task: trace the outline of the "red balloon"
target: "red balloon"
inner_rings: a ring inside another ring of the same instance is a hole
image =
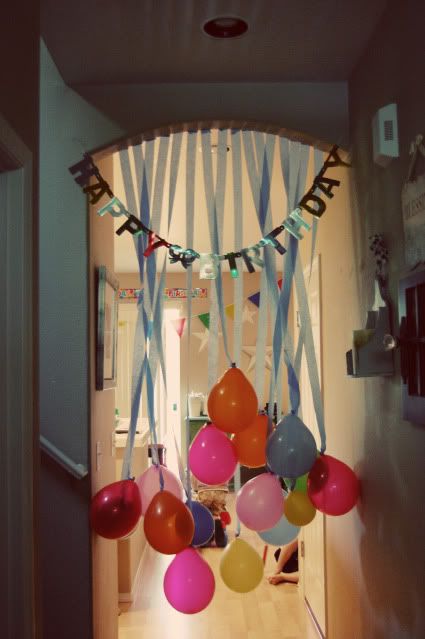
[[[101,489],[92,499],[90,511],[90,519],[91,525],[95,532],[101,536],[110,539],[118,539],[127,535],[132,532],[140,519],[142,510],[140,494],[138,487],[133,480],[122,480],[108,485]]]
[[[176,554],[180,552],[191,544],[194,534],[195,529],[194,520],[191,512],[184,503],[173,494],[166,490],[158,492],[152,499],[146,512],[144,520],[144,530],[148,543],[157,551],[164,554]]]
[[[347,465],[341,461],[329,455],[319,455],[308,475],[308,495],[311,501],[317,510],[329,515],[342,515],[350,511],[356,504],[359,494],[359,482],[353,470]]]

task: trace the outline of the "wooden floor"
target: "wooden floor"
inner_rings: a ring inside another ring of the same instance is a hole
[[[270,586],[265,578],[257,589],[244,595],[235,593],[226,587],[219,576],[219,564],[222,550],[214,548],[203,549],[202,554],[213,570],[216,578],[216,591],[213,601],[205,610],[196,615],[184,615],[174,610],[168,603],[163,592],[162,583],[165,571],[172,558],[157,553],[148,546],[144,556],[144,563],[134,603],[125,605],[119,619],[119,639],[232,639],[317,639],[318,637],[296,585],[284,584],[277,586]],[[242,537],[263,554],[264,544],[257,534],[242,528]],[[270,574],[273,570],[275,562],[270,546],[266,564],[265,575]],[[228,534],[231,539],[235,536],[231,526]]]

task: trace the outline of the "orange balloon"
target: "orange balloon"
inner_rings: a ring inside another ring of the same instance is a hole
[[[147,541],[157,551],[164,554],[176,554],[180,552],[191,544],[194,533],[194,520],[191,512],[181,500],[168,491],[164,490],[158,492],[152,499],[146,512],[144,520],[144,530]]]
[[[262,414],[256,416],[253,422],[244,430],[235,434],[233,438],[233,442],[235,446],[238,460],[242,465],[252,468],[263,467],[266,463],[266,458],[265,451],[267,436],[268,419],[267,415]]]
[[[249,427],[255,418],[258,412],[258,401],[255,391],[253,387],[240,369],[233,365],[224,374],[213,387],[208,398],[208,413],[211,420],[217,428],[225,432],[232,433],[238,433]]]

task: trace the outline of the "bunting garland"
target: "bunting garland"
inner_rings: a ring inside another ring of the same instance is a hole
[[[137,299],[143,290],[144,289],[120,289],[119,294],[119,299]],[[188,317],[181,317],[181,318],[170,320],[180,338],[183,335],[187,318]],[[210,312],[204,312],[204,313],[193,315],[192,318],[199,319],[205,328],[205,329],[209,330],[210,322]],[[255,313],[249,310],[248,306],[244,306],[243,309],[242,322],[253,323],[253,317]],[[235,315],[235,305],[233,303],[224,307],[225,316],[234,321]],[[258,308],[260,301],[260,292],[258,291],[245,298]],[[282,284],[282,279],[278,279],[279,290]],[[192,295],[192,297],[197,297],[196,295]]]
[[[255,266],[263,268],[264,263],[260,250],[266,246],[272,246],[282,256],[287,251],[277,238],[284,230],[299,241],[304,238],[303,232],[311,230],[311,226],[303,217],[303,211],[308,212],[315,219],[320,218],[326,210],[326,200],[334,197],[334,189],[340,185],[340,181],[325,175],[328,169],[340,166],[348,167],[352,166],[341,159],[338,153],[338,145],[333,145],[321,169],[314,179],[311,187],[301,199],[296,207],[282,223],[264,236],[254,245],[242,248],[238,251],[223,254],[209,253],[199,253],[191,248],[185,248],[167,241],[145,225],[141,220],[127,210],[124,205],[115,195],[89,154],[85,153],[82,160],[69,168],[76,182],[90,198],[90,204],[97,204],[105,194],[111,198],[109,202],[98,210],[98,215],[103,216],[108,213],[114,217],[126,217],[124,224],[117,229],[116,234],[120,236],[126,231],[134,236],[145,235],[147,239],[143,256],[148,259],[160,246],[168,249],[170,263],[180,262],[186,270],[196,259],[200,259],[200,279],[216,279],[220,262],[227,261],[229,265],[231,276],[236,279],[239,275],[236,259],[241,257],[249,273],[255,272]]]

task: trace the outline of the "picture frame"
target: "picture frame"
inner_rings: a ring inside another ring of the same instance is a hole
[[[102,390],[115,388],[117,384],[117,352],[118,330],[118,297],[119,283],[115,275],[104,266],[99,266],[96,270],[96,289],[97,293],[96,310],[96,390]]]

